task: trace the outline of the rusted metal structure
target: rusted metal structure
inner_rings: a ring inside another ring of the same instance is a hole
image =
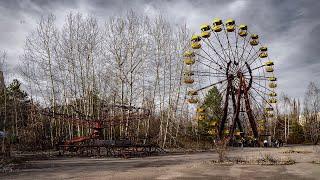
[[[224,22],[219,18],[215,18],[211,24],[204,24],[200,27],[202,33],[193,35],[190,42],[191,46],[184,54],[185,73],[184,74],[184,82],[188,87],[188,102],[196,105],[196,119],[199,121],[207,121],[210,125],[212,129],[207,132],[221,140],[225,137],[232,139],[236,136],[246,136],[256,141],[269,134],[267,125],[273,117],[274,104],[277,103],[275,88],[277,87],[274,71],[274,62],[270,59],[264,62],[263,61],[269,58],[268,49],[266,46],[262,46],[258,35],[249,32],[247,25],[243,24],[237,25],[233,19],[229,19]],[[215,86],[222,97],[222,116],[217,119],[211,119],[207,115],[202,100],[209,90]]]
[[[118,110],[119,114],[112,116],[105,116],[99,119],[86,118],[82,115],[79,115],[83,118],[69,116],[69,115],[47,111],[41,113],[51,118],[59,119],[65,122],[70,122],[74,125],[80,125],[90,131],[87,135],[81,136],[75,136],[70,139],[64,138],[57,146],[60,155],[66,154],[70,155],[91,156],[101,156],[122,157],[126,158],[128,157],[147,156],[165,153],[165,151],[152,141],[152,137],[145,137],[141,138],[129,135],[125,135],[122,137],[115,137],[111,139],[107,139],[103,133],[103,131],[111,131],[116,126],[122,125],[129,126],[134,122],[145,119],[150,117],[150,110],[131,106],[115,105],[105,107],[108,111],[111,108]]]

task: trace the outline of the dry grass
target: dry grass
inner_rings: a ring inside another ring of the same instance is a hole
[[[313,148],[314,152],[320,155],[320,145],[315,145],[317,146],[313,146]]]
[[[320,164],[320,160],[316,160],[314,161],[311,162],[315,164]]]
[[[290,154],[294,153],[303,154],[312,153],[312,151],[308,151],[300,149],[291,149],[284,151],[281,153]]]
[[[218,153],[219,161],[220,163],[224,163],[224,162],[228,163],[228,161],[229,161],[227,157],[228,147],[227,145],[229,141],[229,138],[223,138],[225,139],[218,140],[216,141],[215,146],[216,152]]]
[[[257,163],[263,165],[290,165],[295,164],[295,160],[288,157],[280,157],[274,156],[270,154],[264,154],[262,157],[257,159]]]
[[[212,162],[213,164],[226,165],[240,164],[245,165],[291,165],[296,163],[297,162],[293,159],[288,157],[283,157],[275,156],[271,154],[261,154],[258,156],[254,156],[249,158],[245,157],[236,157],[230,158],[227,160],[223,162],[222,162],[218,160],[213,160]]]

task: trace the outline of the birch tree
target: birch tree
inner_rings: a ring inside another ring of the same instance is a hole
[[[304,116],[306,121],[305,125],[305,129],[306,135],[315,145],[318,144],[320,137],[320,121],[318,115],[319,117],[320,105],[320,90],[318,86],[313,82],[310,82],[307,88],[307,90],[305,94],[304,105]]]

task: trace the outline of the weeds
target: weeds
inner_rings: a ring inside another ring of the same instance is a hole
[[[283,158],[277,157],[270,154],[261,154],[260,156],[251,158],[236,157],[229,159],[228,163],[231,164],[238,164],[255,165],[291,165],[296,163],[297,162],[293,159],[287,157]],[[213,163],[220,164],[224,164],[227,162],[213,161]]]
[[[291,149],[284,151],[281,153],[290,154],[295,153],[302,154],[313,153],[311,151],[307,151],[298,149]]]
[[[226,159],[226,155],[228,150],[228,146],[227,145],[229,141],[229,138],[224,138],[224,139],[216,141],[215,146],[217,152],[219,157],[219,161],[220,163],[225,161]]]

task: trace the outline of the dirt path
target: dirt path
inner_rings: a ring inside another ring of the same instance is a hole
[[[217,158],[217,154],[211,153],[201,153],[182,155],[177,155],[150,157],[144,158],[122,159],[102,158],[98,159],[90,158],[69,158],[53,160],[31,161],[24,164],[19,171],[12,173],[0,176],[0,179],[92,179],[198,179],[266,179],[320,179],[320,165],[311,163],[314,159],[320,159],[319,154],[314,152],[314,149],[310,146],[304,147],[295,147],[275,149],[252,148],[238,149],[233,150],[227,156],[232,157],[250,158],[266,154],[270,154],[277,157],[289,157],[295,160],[297,163],[293,165],[272,166],[250,165],[214,165],[209,161]],[[301,153],[282,153],[290,150],[294,150]]]

